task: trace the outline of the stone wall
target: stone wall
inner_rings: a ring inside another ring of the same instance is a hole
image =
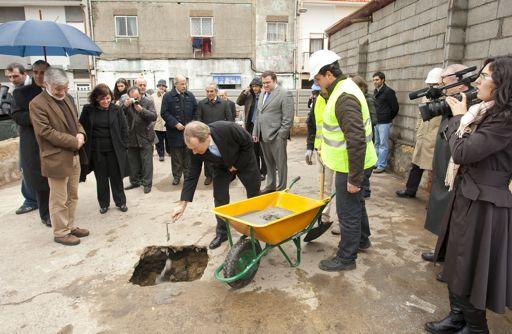
[[[369,21],[353,23],[336,32],[330,32],[330,49],[340,54],[342,69],[347,73],[357,73],[366,78],[371,87],[371,79],[374,72],[379,71],[385,72],[387,84],[396,91],[400,107],[399,115],[394,120],[391,135],[390,165],[395,172],[403,175],[408,171],[415,141],[415,127],[419,114],[417,108],[418,101],[410,101],[407,93],[424,87],[424,80],[429,70],[434,67],[442,67],[452,63],[481,66],[483,59],[492,56],[512,54],[512,6],[510,0],[397,0],[374,12]]]

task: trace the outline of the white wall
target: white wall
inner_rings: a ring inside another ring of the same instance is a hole
[[[310,52],[310,46],[309,41],[311,34],[317,34],[322,35],[326,29],[334,24],[341,19],[347,16],[367,3],[353,4],[340,4],[340,5],[325,3],[317,3],[305,1],[303,3],[303,8],[307,8],[307,12],[299,16],[299,35],[298,48],[299,60],[297,64],[297,70],[299,73],[304,72],[309,72],[307,61],[307,54],[304,58],[304,53]],[[326,48],[328,40],[324,35],[324,48]]]

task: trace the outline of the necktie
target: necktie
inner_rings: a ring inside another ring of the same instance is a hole
[[[268,91],[265,95],[264,99],[263,104],[266,104],[268,101],[271,93],[269,92]]]

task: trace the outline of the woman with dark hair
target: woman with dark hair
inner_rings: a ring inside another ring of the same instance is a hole
[[[123,78],[119,78],[116,82],[115,84],[113,97],[113,101],[116,105],[120,105],[121,103],[122,102],[118,102],[121,98],[123,95],[127,94],[127,92],[129,88],[129,84],[127,80]]]
[[[441,321],[426,323],[425,328],[432,333],[489,333],[486,317],[486,308],[498,313],[504,313],[506,308],[512,309],[512,195],[508,187],[512,174],[512,56],[486,60],[485,65],[476,82],[478,97],[482,102],[474,105],[467,109],[467,100],[464,95],[461,102],[450,96],[446,100],[454,114],[444,132],[449,141],[452,157],[448,167],[445,183],[453,191],[454,195],[446,213],[436,249],[436,259],[444,255],[445,261],[443,272],[448,285],[451,310],[448,316]]]
[[[87,140],[84,146],[90,163],[82,169],[82,179],[93,170],[97,181],[97,196],[100,207],[100,214],[107,213],[110,203],[110,195],[109,180],[114,201],[117,207],[123,212],[127,212],[126,199],[123,186],[123,177],[128,176],[127,151],[127,145],[128,137],[127,124],[125,116],[116,105],[112,103],[112,92],[106,84],[98,84],[90,94],[89,99],[90,104],[84,106],[79,120],[86,132]]]

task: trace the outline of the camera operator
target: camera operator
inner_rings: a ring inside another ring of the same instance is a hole
[[[444,182],[447,168],[450,157],[450,151],[447,139],[444,132],[451,117],[448,112],[441,116],[441,121],[437,138],[435,144],[432,165],[432,182],[426,217],[425,228],[438,236],[441,222],[449,202],[450,194]],[[457,82],[457,77],[452,74],[466,69],[467,67],[461,64],[452,64],[447,67],[441,75],[443,86]],[[468,90],[468,86],[460,85],[445,90],[447,95],[451,95]],[[422,252],[422,258],[426,261],[432,262],[434,257],[434,251]],[[443,282],[442,273],[438,273],[437,279]],[[437,261],[442,262],[442,257]]]
[[[443,321],[426,323],[427,330],[432,333],[453,332],[460,330],[460,333],[489,333],[486,317],[486,307],[497,313],[504,313],[506,308],[512,308],[512,250],[510,241],[512,237],[512,195],[508,188],[512,173],[512,87],[512,56],[486,60],[485,65],[476,82],[477,96],[482,102],[467,108],[467,99],[464,94],[461,101],[449,96],[446,100],[453,114],[449,121],[446,135],[451,151],[451,158],[446,176],[446,184],[453,188],[454,195],[446,212],[436,248],[436,256],[445,256],[444,275],[448,284],[451,309],[450,313]]]
[[[435,117],[428,121],[424,121],[419,117],[416,128],[416,142],[412,158],[411,167],[408,177],[405,190],[396,191],[397,197],[414,198],[419,187],[424,170],[432,171],[432,162],[435,142],[439,127],[441,117]],[[440,68],[432,68],[429,72],[425,81],[430,87],[441,85],[441,75],[444,69]],[[422,102],[426,102],[428,100],[425,96]]]
[[[124,189],[129,190],[143,185],[145,194],[151,192],[153,172],[153,142],[155,137],[155,133],[151,125],[157,118],[153,100],[142,95],[138,87],[131,87],[128,91],[128,98],[125,99],[122,106],[126,116],[128,127],[128,157],[130,169],[130,185]]]

